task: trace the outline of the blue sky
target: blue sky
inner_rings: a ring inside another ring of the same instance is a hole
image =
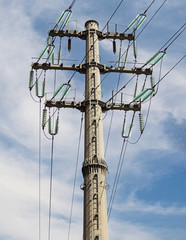
[[[38,57],[45,46],[49,23],[55,23],[62,12],[70,5],[72,1],[48,0],[32,0],[28,1],[20,0],[1,0],[0,7],[1,36],[0,40],[1,52],[0,56],[1,62],[0,68],[1,72],[0,82],[2,87],[0,98],[1,104],[0,153],[0,240],[29,240],[38,239],[38,121],[39,105],[31,99],[28,87],[29,72],[33,57]],[[127,150],[109,223],[109,240],[150,240],[185,240],[186,232],[186,119],[185,97],[186,93],[185,64],[185,59],[161,82],[157,95],[153,98],[147,126],[138,144],[128,144]],[[60,113],[60,119],[59,134],[55,137],[54,148],[54,173],[52,203],[51,240],[67,239],[69,217],[80,124],[81,113],[76,110],[62,109]],[[186,1],[182,0],[168,0],[137,40],[138,54],[138,62],[145,62],[157,52],[164,44],[185,22]],[[94,19],[99,21],[101,31],[120,1],[115,0],[89,1],[77,0],[73,8],[73,12],[69,25],[71,29],[75,29],[75,20],[78,20],[78,30],[84,30],[84,24],[87,20]],[[110,197],[122,143],[121,132],[123,121],[123,112],[115,112],[106,156],[109,172],[106,179],[111,188],[107,191],[108,202]],[[41,210],[41,238],[46,240],[48,232],[49,174],[51,141],[47,140],[42,133]],[[144,12],[151,2],[150,0],[125,0],[111,21],[110,29],[117,23],[119,32],[125,30],[127,25],[140,13]],[[83,137],[82,137],[74,204],[70,240],[82,239],[82,227],[83,193],[79,187],[83,182],[81,171],[83,156]],[[163,61],[162,76],[186,53],[185,36],[184,31],[177,40],[168,48],[167,53]],[[79,63],[85,55],[84,50],[85,42],[78,39],[72,39],[72,50],[68,54],[66,38],[62,42],[62,58],[78,60],[65,62],[65,64]],[[100,41],[100,51],[101,63],[109,65],[111,61],[117,61],[118,55],[119,42],[117,42],[117,55],[112,54],[112,41]],[[77,73],[72,81],[72,89],[68,96],[73,97],[75,88],[78,102],[83,100],[84,86],[84,76]],[[103,81],[102,88],[103,100],[106,101],[111,95],[111,91],[116,88],[118,74],[111,74]],[[147,13],[147,22],[164,1],[156,0]],[[68,81],[72,73],[63,71],[57,74],[57,84]],[[105,144],[111,117],[110,111],[103,120]],[[132,143],[139,135],[139,124],[136,118],[131,139]],[[47,76],[47,91],[50,93],[54,75],[51,71]],[[133,95],[135,80],[125,89],[124,94]],[[153,68],[153,74],[157,83],[159,75],[160,63]],[[131,77],[122,73],[120,87]],[[143,104],[144,119],[147,113],[148,103]],[[131,50],[130,55],[130,61],[134,61]],[[124,42],[122,52],[127,48]],[[145,80],[141,75],[140,80]]]

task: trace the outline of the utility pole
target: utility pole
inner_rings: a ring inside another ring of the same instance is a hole
[[[112,72],[151,75],[153,70],[133,67],[135,68],[113,67],[109,67],[99,63],[99,40],[112,39],[126,40],[130,41],[134,40],[134,34],[120,33],[116,32],[114,33],[106,32],[106,33],[99,31],[99,25],[97,21],[93,20],[90,20],[85,23],[85,31],[53,30],[49,32],[49,37],[69,37],[67,38],[77,37],[86,41],[86,60],[84,64],[70,66],[62,64],[52,64],[48,62],[41,64],[37,62],[32,64],[32,69],[53,70],[67,70],[76,71],[85,75],[85,99],[81,102],[61,100],[60,101],[50,100],[46,100],[45,107],[68,108],[75,108],[85,113],[84,159],[82,170],[84,181],[82,188],[84,192],[84,210],[83,233],[83,240],[108,240],[107,208],[106,199],[106,191],[107,187],[106,180],[106,175],[108,168],[104,158],[103,124],[102,123],[102,113],[110,110],[141,111],[141,104],[136,102],[129,104],[124,104],[121,99],[121,103],[110,102],[112,103],[106,103],[101,100],[101,93],[100,74]]]

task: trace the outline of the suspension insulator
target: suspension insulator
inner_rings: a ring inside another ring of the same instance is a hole
[[[33,86],[33,84],[34,72],[32,69],[30,72],[29,82],[29,86],[30,92],[32,90]]]
[[[157,52],[154,56],[147,61],[146,64],[148,64],[154,60],[155,60],[153,64],[154,66],[156,64],[165,56],[166,52],[164,51],[160,51],[162,52]]]
[[[121,50],[120,50],[118,58],[118,69],[120,67],[121,57]]]
[[[126,51],[125,56],[123,66],[125,68],[127,60],[128,54],[128,49],[127,52]]]
[[[137,95],[134,99],[134,101],[136,101],[140,99],[141,97],[147,93],[148,89],[143,90],[139,95]]]
[[[70,10],[67,11],[70,13],[68,13],[64,23],[64,26],[68,23],[72,14],[72,11]]]
[[[49,35],[47,38],[47,45],[49,46],[51,43],[51,39]]]
[[[70,53],[71,49],[71,39],[69,37],[68,42],[68,50]]]
[[[55,92],[52,98],[53,100],[54,96],[55,98],[57,94],[63,89],[64,85],[63,83]]]
[[[61,100],[66,96],[69,91],[71,87],[71,85],[69,84],[63,84],[66,85],[66,89],[64,91],[62,95]]]
[[[59,23],[60,23],[64,16],[66,11],[63,11],[61,15],[58,19],[56,23],[57,26]]]
[[[144,14],[140,14],[140,20],[139,18],[138,22],[136,26],[136,29],[138,29],[143,23],[146,19],[146,15]]]
[[[153,89],[155,84],[154,83],[154,77],[152,76],[150,77],[151,83],[151,88]]]
[[[58,134],[59,126],[59,115],[56,120],[55,131],[55,135]]]
[[[129,128],[128,137],[130,137],[132,131],[133,125],[133,121],[132,121]]]
[[[125,132],[126,122],[126,113],[125,111],[125,115],[123,123],[122,132],[122,137],[125,138],[125,134],[124,136]]]
[[[134,99],[136,97],[138,85],[138,81],[137,83],[138,79],[136,82],[134,93]]]
[[[50,53],[49,51],[48,59],[50,59],[52,55],[53,55],[55,50],[55,46],[53,46],[55,45],[51,46]]]
[[[113,53],[116,54],[116,42],[114,38],[113,43]]]
[[[55,59],[54,52],[52,55],[52,64],[54,64]]]
[[[154,90],[152,90],[143,98],[142,102],[146,101],[146,100],[154,94]]]
[[[137,29],[142,25],[146,18],[146,15],[144,14],[138,14],[134,20],[128,25],[128,29],[129,29],[135,25],[136,23],[136,27],[133,28]]]
[[[43,110],[42,123],[42,129],[44,130],[46,123],[47,113],[47,109],[44,108]]]
[[[137,22],[140,16],[139,13],[134,20],[128,25],[128,29],[130,29],[136,22],[136,20]]]
[[[145,88],[147,77],[147,75],[146,75],[142,88],[141,92],[142,91],[143,92]]]
[[[141,135],[143,133],[144,127],[143,121],[143,117],[142,113],[139,113],[139,120]]]
[[[156,64],[165,56],[166,52],[161,52],[161,54],[157,60],[152,64],[154,65]]]
[[[58,54],[58,66],[60,64],[61,54],[61,47],[59,47]]]
[[[40,97],[44,97],[45,95],[45,87],[46,83],[44,79],[42,89],[42,96]]]
[[[49,48],[49,46],[47,45],[42,52],[39,57],[39,60],[42,58],[45,53]]]
[[[136,41],[134,39],[133,44],[133,49],[135,60],[137,57],[137,50]]]
[[[38,80],[36,80],[35,85],[36,96],[39,97],[38,82]]]
[[[52,134],[51,123],[51,117],[49,115],[48,126],[48,130],[49,134],[53,135]]]

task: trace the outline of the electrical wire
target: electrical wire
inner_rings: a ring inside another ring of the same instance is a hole
[[[118,164],[116,175],[114,180],[114,184],[113,186],[111,195],[109,203],[108,212],[107,210],[108,217],[108,221],[109,221],[111,214],[114,201],[118,185],[120,177],[121,172],[123,165],[125,159],[126,153],[128,142],[129,141],[125,139],[127,138],[124,138],[121,151],[120,156],[120,158]]]
[[[138,34],[137,33],[136,39],[137,39],[149,24],[156,15],[167,1],[168,0],[165,0],[160,6],[149,20]]]
[[[39,159],[39,166],[38,170],[39,174],[39,179],[38,183],[39,187],[39,193],[38,191],[39,197],[38,206],[39,210],[38,208],[39,212],[39,220],[38,218],[39,224],[39,240],[41,240],[41,98],[38,100],[40,100],[39,103],[39,157],[38,155]]]
[[[109,140],[110,136],[112,123],[114,114],[114,111],[112,111],[111,118],[110,122],[109,127],[107,138],[106,143],[104,156],[106,157],[106,156],[108,145]],[[120,80],[121,76],[121,72],[118,77],[117,88],[116,86],[116,91],[118,91]],[[116,100],[116,95],[115,97],[115,102]]]
[[[125,85],[118,90],[106,103],[110,102],[116,95],[120,92],[133,80],[136,75],[132,75],[134,76],[130,78]]]
[[[52,139],[51,152],[51,159],[50,174],[50,182],[49,197],[49,211],[48,222],[49,220],[48,225],[48,240],[50,240],[51,230],[51,219],[52,203],[52,191],[53,175],[53,163],[54,147],[54,135],[52,135]]]
[[[155,87],[169,74],[182,60],[186,57],[186,53],[172,68],[162,77],[161,78],[154,86]]]
[[[155,16],[163,6],[166,2],[168,0],[165,0],[157,10],[147,23],[140,32],[141,33],[137,34],[136,39],[137,39],[149,24]],[[96,88],[97,89],[108,76],[110,73],[107,73],[103,79],[102,79],[100,83]],[[151,6],[154,2],[153,0],[147,9],[147,12]],[[127,50],[121,55],[121,59],[127,51]],[[129,49],[131,47],[132,43],[129,45]],[[115,66],[117,65],[117,61],[114,65]]]
[[[76,160],[76,164],[74,178],[73,192],[72,195],[71,207],[70,214],[69,222],[68,235],[67,239],[69,240],[70,236],[71,225],[72,219],[73,206],[74,202],[75,189],[76,183],[77,173],[79,158],[80,147],[81,139],[82,130],[83,122],[83,112],[82,114],[80,128],[79,136],[78,145],[77,156]]]
[[[116,13],[119,8],[124,0],[121,0],[120,2],[111,16],[102,30],[103,32],[104,30],[113,17]],[[91,47],[87,52],[86,54],[80,63],[81,65],[83,62],[86,58],[88,54],[91,50]],[[75,75],[77,73],[75,70],[74,72],[70,78],[68,82],[69,83],[70,83],[72,79]],[[99,40],[96,39],[93,43],[93,45]]]

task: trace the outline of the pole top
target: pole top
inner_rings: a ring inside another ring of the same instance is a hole
[[[97,21],[93,20],[88,20],[85,24],[86,29],[90,28],[94,28],[98,29],[99,27],[99,23]]]

